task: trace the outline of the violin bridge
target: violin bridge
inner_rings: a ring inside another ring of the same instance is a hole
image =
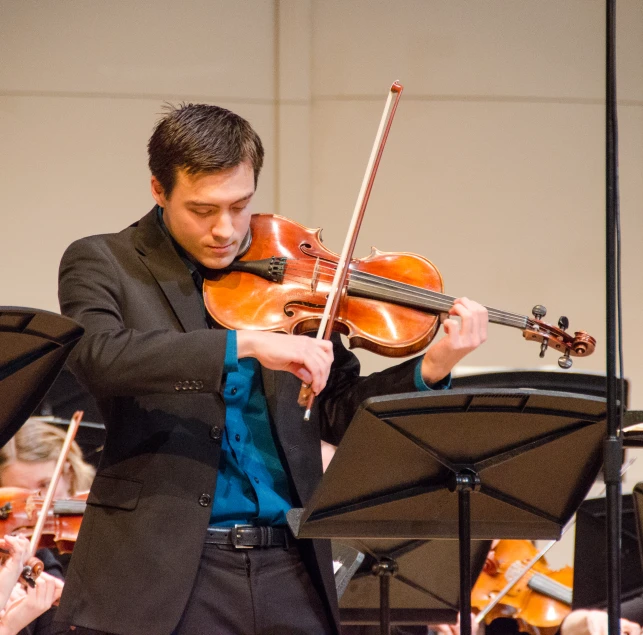
[[[313,271],[311,279],[311,292],[315,293],[318,284],[319,276],[320,259],[321,258],[317,257]]]

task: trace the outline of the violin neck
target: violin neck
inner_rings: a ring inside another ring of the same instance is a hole
[[[347,289],[348,295],[393,303],[402,306],[435,314],[448,313],[456,298],[437,292],[398,282],[374,275],[360,272],[360,275],[351,275]],[[490,307],[486,307],[489,314],[489,322],[525,330],[528,324],[528,320],[526,316],[511,313]]]
[[[542,574],[535,573],[531,578],[528,583],[529,588],[569,606],[572,604],[572,588],[569,587]]]

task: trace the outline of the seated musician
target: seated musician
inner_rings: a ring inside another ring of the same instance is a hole
[[[157,125],[148,144],[152,194],[157,204],[148,215],[119,233],[82,239],[70,245],[61,262],[59,294],[62,312],[82,324],[86,333],[71,354],[68,365],[98,401],[107,429],[106,444],[72,559],[57,619],[84,628],[124,635],[299,633],[316,634],[340,632],[330,547],[326,541],[295,541],[286,526],[285,512],[308,501],[321,475],[320,439],[337,444],[361,401],[374,395],[448,388],[451,368],[486,339],[487,318],[485,307],[465,298],[456,300],[444,325],[445,336],[421,356],[368,377],[359,377],[359,363],[335,335],[330,341],[251,329],[227,330],[211,323],[202,302],[202,277],[231,264],[249,242],[263,239],[250,234],[251,203],[264,158],[260,138],[243,118],[225,109],[207,105],[186,105],[170,111]],[[310,384],[316,397],[310,422],[304,422],[297,398],[302,380]],[[112,183],[95,213],[102,218],[120,200]]]
[[[44,563],[44,571],[36,581],[36,587],[31,589],[15,582],[22,569],[22,559],[28,547],[28,542],[25,538],[6,536],[5,541],[12,550],[12,555],[0,572],[0,577],[12,578],[13,597],[6,609],[6,615],[0,619],[0,635],[21,631],[21,635],[44,635],[58,630],[53,623],[53,611],[47,611],[62,592],[63,566],[68,560],[67,556],[60,556],[47,549],[39,549],[35,555]],[[57,427],[35,419],[28,419],[19,430],[0,450],[0,487],[15,487],[45,494],[50,482],[65,439],[65,433]],[[73,442],[67,457],[66,463],[55,493],[55,499],[67,498],[88,490],[94,475],[94,468],[83,460],[82,453],[77,443]]]
[[[570,612],[562,621],[556,635],[608,635],[608,617],[605,611],[590,609],[579,609]],[[517,620],[507,617],[495,618],[485,629],[486,635],[519,635],[523,633],[520,624]],[[624,618],[632,616],[632,602],[625,602],[620,609],[624,617],[620,622],[621,633],[628,635],[640,635],[642,631],[641,627],[637,623]],[[492,548],[487,557],[487,563],[484,570],[488,572],[488,565],[494,568],[495,552],[499,541],[494,541]],[[503,541],[505,545],[513,543],[520,544],[526,541]],[[639,612],[634,614],[634,619],[640,622]],[[542,603],[542,610],[547,611],[546,603]],[[640,602],[633,603],[639,607],[643,606]],[[537,631],[537,627],[528,626]],[[530,593],[537,593],[535,590]]]

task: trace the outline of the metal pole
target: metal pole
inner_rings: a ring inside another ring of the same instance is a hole
[[[615,0],[607,0],[606,7],[606,363],[607,423],[608,433],[604,446],[604,471],[606,487],[607,529],[606,543],[607,557],[608,630],[611,635],[620,634],[620,590],[621,586],[620,563],[621,509],[621,485],[620,470],[622,450],[616,383],[617,286],[618,282],[616,261],[618,210],[618,158],[616,98],[615,47]]]

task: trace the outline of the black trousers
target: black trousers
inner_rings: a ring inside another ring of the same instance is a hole
[[[296,546],[285,549],[280,547],[245,549],[237,549],[205,544],[196,582],[183,616],[173,635],[305,635],[326,635],[332,633],[323,603],[306,570]]]
[[[180,622],[172,635],[328,635],[333,633],[323,602],[314,586],[302,561],[298,548],[294,544],[287,549],[281,547],[241,549],[205,544],[195,584]],[[79,627],[73,630],[72,635],[110,635]],[[159,635],[152,620],[145,635]]]

